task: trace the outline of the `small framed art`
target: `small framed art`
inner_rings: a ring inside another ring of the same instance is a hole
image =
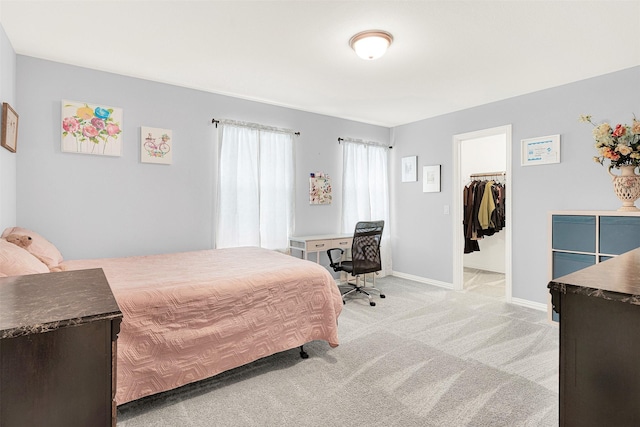
[[[15,153],[17,150],[17,145],[18,123],[19,116],[9,104],[5,102],[2,106],[2,117],[1,140],[1,145],[8,150]]]
[[[173,143],[172,138],[172,132],[170,129],[166,129],[147,127],[142,126],[141,129],[141,162],[145,163],[166,164],[172,164],[172,148]]]
[[[521,140],[521,165],[526,166],[547,164],[560,163],[560,136],[559,134]]]
[[[309,184],[310,205],[327,205],[332,203],[332,191],[330,178],[322,172],[317,172],[315,173],[310,173]]]
[[[423,192],[441,192],[440,181],[440,175],[441,165],[436,165],[432,166],[423,166]]]
[[[402,157],[402,173],[401,177],[403,182],[413,182],[417,181],[417,156]]]

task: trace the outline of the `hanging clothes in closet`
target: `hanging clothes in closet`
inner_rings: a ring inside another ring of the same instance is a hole
[[[503,229],[506,225],[505,204],[505,184],[497,180],[504,176],[504,172],[471,175],[472,180],[463,190],[463,203],[464,211],[463,225],[465,241],[464,253],[470,253],[481,250],[477,241],[486,236],[490,236]],[[478,177],[491,177],[496,179],[479,180]]]

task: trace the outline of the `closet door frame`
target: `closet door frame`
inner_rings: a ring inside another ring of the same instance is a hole
[[[505,204],[506,216],[505,239],[505,294],[506,302],[512,302],[512,199],[511,195],[512,185],[512,126],[511,124],[502,126],[455,135],[453,137],[453,215],[453,290],[463,290],[464,284],[464,271],[463,258],[464,252],[463,215],[463,206],[462,195],[465,183],[461,173],[461,148],[464,141],[504,134],[506,143],[506,174],[505,179],[506,191]]]

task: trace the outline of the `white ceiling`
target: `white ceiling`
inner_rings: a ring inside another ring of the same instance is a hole
[[[61,1],[1,0],[0,20],[16,53],[161,82],[390,127],[640,65],[640,1],[303,1],[182,1],[108,0]],[[351,35],[366,29],[381,29],[391,32],[396,40],[383,58],[373,61],[359,59],[347,44]]]

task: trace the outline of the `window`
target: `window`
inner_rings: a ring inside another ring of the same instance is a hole
[[[357,221],[380,220],[385,221],[381,246],[382,270],[383,276],[391,272],[391,266],[389,205],[388,176],[388,148],[383,146],[343,140],[343,191],[342,214],[342,233],[353,233]]]
[[[294,183],[293,138],[291,133],[251,126],[222,123],[222,132],[219,161],[219,192],[216,240],[216,248],[244,246],[257,246],[269,249],[286,249],[293,223],[294,201]]]

